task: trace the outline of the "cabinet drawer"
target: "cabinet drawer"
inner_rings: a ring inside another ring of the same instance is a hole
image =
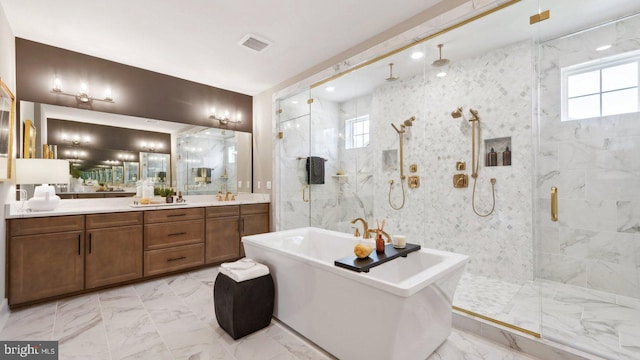
[[[139,211],[135,212],[114,213],[104,214],[98,214],[86,215],[86,229],[92,229],[114,227],[121,226],[142,225],[143,213]]]
[[[19,219],[10,219],[10,236],[39,234],[48,233],[84,230],[84,215],[78,215],[76,216],[44,217]]]
[[[147,211],[144,212],[144,220],[145,224],[150,223],[164,223],[170,221],[180,221],[187,220],[204,219],[204,208],[183,208],[181,209]]]
[[[175,246],[204,242],[204,220],[193,220],[191,221],[184,221],[162,224],[152,224],[144,226],[144,246],[145,250],[151,250]]]
[[[268,202],[263,204],[253,204],[241,205],[241,214],[249,214],[264,213],[268,213],[269,211],[269,206]]]
[[[202,265],[204,264],[204,244],[194,244],[166,249],[149,251],[145,252],[144,257],[144,276],[155,275]]]
[[[231,206],[208,207],[206,209],[206,217],[208,218],[217,217],[221,217],[238,216],[240,212],[240,207],[237,205],[229,205]]]

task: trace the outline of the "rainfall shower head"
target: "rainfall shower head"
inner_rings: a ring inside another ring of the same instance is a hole
[[[433,61],[431,65],[435,67],[441,67],[447,65],[450,61],[450,60],[445,58],[444,60],[442,57],[442,50],[443,44],[438,44],[439,52],[439,59],[434,61]]]
[[[451,113],[452,118],[457,119],[455,118],[460,118],[462,115],[463,108],[462,107],[458,107],[457,109],[452,112]]]
[[[389,63],[389,73],[390,71],[389,77],[384,80],[389,81],[394,81],[398,79],[398,77],[393,75],[393,67],[394,63]]]

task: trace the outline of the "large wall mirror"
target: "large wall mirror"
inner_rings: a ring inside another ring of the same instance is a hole
[[[37,129],[36,157],[42,157],[44,144],[55,147],[58,158],[71,160],[70,183],[58,189],[62,192],[124,191],[135,192],[136,181],[150,179],[159,187],[171,187],[186,194],[214,194],[218,192],[251,192],[252,162],[251,134],[227,129],[220,129],[142,118],[43,104],[20,101],[20,121],[31,120]]]
[[[15,112],[15,97],[6,84],[0,79],[0,180],[6,180],[12,177],[11,164],[13,145],[13,140]]]

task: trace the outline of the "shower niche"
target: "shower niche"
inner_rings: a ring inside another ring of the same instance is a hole
[[[512,162],[512,156],[511,152],[512,150],[511,137],[503,137],[499,138],[485,139],[485,167],[504,166],[511,166]]]

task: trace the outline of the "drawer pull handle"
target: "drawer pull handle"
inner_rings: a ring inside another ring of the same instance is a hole
[[[186,256],[180,256],[182,257],[175,258],[171,258],[166,261],[169,262],[181,260],[186,259]]]
[[[188,214],[184,213],[180,213],[182,214],[171,214],[167,216],[169,217],[178,217],[185,216]]]
[[[81,255],[81,235],[78,235],[78,255]]]
[[[93,234],[89,233],[89,254],[93,253],[92,252],[92,235]]]
[[[178,236],[187,234],[187,232],[179,232],[181,233],[176,233],[170,234],[167,236]]]

